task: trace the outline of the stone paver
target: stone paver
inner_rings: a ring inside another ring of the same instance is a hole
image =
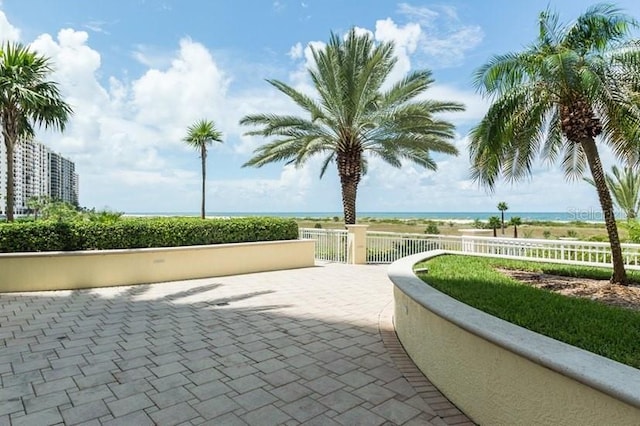
[[[280,425],[473,424],[422,375],[405,354],[392,327],[392,286],[386,275],[386,265],[356,266],[323,263],[314,268],[136,286],[74,291],[0,294],[0,424],[85,424],[90,425],[169,424]]]

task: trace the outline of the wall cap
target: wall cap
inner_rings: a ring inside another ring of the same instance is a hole
[[[636,407],[640,408],[640,370],[618,362],[531,331],[498,318],[458,301],[428,285],[414,274],[413,267],[416,263],[445,254],[455,254],[442,250],[435,250],[404,257],[391,264],[388,269],[388,275],[393,284],[409,297],[430,311],[465,330],[538,364]]]

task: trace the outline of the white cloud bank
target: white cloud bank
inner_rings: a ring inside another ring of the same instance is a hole
[[[328,173],[322,182],[318,180],[318,160],[301,169],[277,165],[260,170],[238,170],[262,139],[242,135],[246,130],[237,123],[244,115],[257,112],[297,113],[296,106],[258,78],[255,85],[238,89],[231,95],[233,71],[224,69],[207,47],[188,38],[180,39],[176,51],[166,52],[138,46],[133,47],[131,55],[148,68],[141,75],[130,80],[101,76],[102,56],[91,45],[88,33],[69,28],[60,30],[56,36],[42,34],[31,43],[33,48],[52,58],[56,69],[52,78],[60,83],[61,90],[75,111],[64,134],[41,132],[39,138],[53,149],[73,159],[80,175],[81,204],[127,211],[196,211],[199,200],[199,159],[181,141],[187,126],[199,118],[213,118],[224,135],[225,143],[213,145],[209,159],[208,206],[211,211],[336,211],[341,209],[339,187],[335,173]],[[540,173],[528,184],[512,188],[500,185],[492,198],[468,180],[468,163],[465,138],[461,137],[456,141],[461,151],[460,157],[439,158],[437,173],[409,166],[396,170],[376,160],[371,160],[369,175],[363,180],[359,194],[359,211],[445,211],[492,210],[497,201],[507,201],[513,209],[558,210],[580,205],[591,191],[588,187],[566,185],[555,170]],[[467,47],[481,37],[481,31],[461,24],[445,38],[433,35],[433,27],[441,18],[456,23],[457,17],[452,9],[433,10],[402,5],[400,10],[408,17],[419,17],[403,26],[390,19],[379,20],[371,32],[378,41],[395,41],[399,60],[392,78],[399,78],[412,68],[412,57],[426,52],[445,61],[455,61],[465,54],[465,48],[453,49],[451,40],[463,40]],[[438,83],[427,93],[427,97],[464,102],[468,111],[449,117],[458,124],[466,127],[481,118],[487,104],[472,92]],[[288,55],[295,63],[289,74],[290,83],[301,91],[312,92],[305,69],[312,65],[311,46],[322,47],[324,42],[295,43]],[[0,10],[0,36],[12,40],[20,40],[20,31],[11,25]],[[434,38],[442,41],[437,51],[431,51]]]

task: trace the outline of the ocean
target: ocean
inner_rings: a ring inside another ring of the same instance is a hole
[[[500,211],[486,212],[377,212],[361,211],[356,213],[358,218],[393,219],[409,220],[414,219],[447,220],[465,220],[472,221],[476,219],[485,220],[491,216],[500,216]],[[515,216],[519,217],[524,221],[560,221],[564,222],[579,221],[599,222],[603,221],[602,212],[593,210],[571,210],[563,212],[517,212],[505,211],[505,220]],[[207,216],[218,217],[240,217],[267,216],[301,218],[322,218],[343,217],[343,212],[207,212]],[[155,216],[199,216],[194,212],[131,212],[126,215]]]

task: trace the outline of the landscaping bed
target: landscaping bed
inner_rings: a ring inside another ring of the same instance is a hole
[[[415,268],[428,267],[428,273],[417,274],[431,286],[465,303],[497,317],[536,332],[640,369],[640,316],[639,303],[640,291],[636,283],[629,287],[608,285],[609,270],[602,268],[589,268],[574,266],[466,256],[447,255],[438,257],[417,265]],[[630,277],[638,282],[639,274],[631,272]]]

